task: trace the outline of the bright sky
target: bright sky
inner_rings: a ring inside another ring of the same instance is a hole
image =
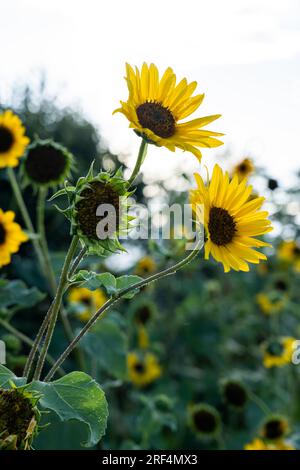
[[[144,61],[156,63],[162,71],[168,66],[172,66],[179,78],[186,76],[190,81],[197,80],[199,93],[206,92],[205,101],[194,117],[210,114],[221,113],[223,117],[208,127],[226,133],[225,146],[215,150],[205,149],[203,162],[209,166],[217,156],[225,169],[245,155],[253,156],[259,165],[265,165],[274,176],[284,178],[287,184],[299,165],[300,45],[300,0],[153,0],[149,2],[134,0],[9,0],[0,0],[0,40],[1,46],[0,99],[5,99],[14,83],[34,82],[41,68],[48,73],[50,91],[58,93],[62,104],[79,103],[83,111],[101,130],[107,144],[112,151],[131,155],[133,161],[140,141],[129,128],[123,115],[112,116],[112,110],[116,108],[120,99],[127,100],[127,89],[123,79],[125,61],[139,66]],[[149,180],[169,175],[171,170],[197,170],[199,165],[192,154],[178,152],[174,154],[165,149],[151,147],[145,165],[146,176]]]

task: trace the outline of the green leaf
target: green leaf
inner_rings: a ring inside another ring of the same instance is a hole
[[[85,423],[88,427],[89,432],[88,441],[82,445],[89,447],[96,445],[104,434],[106,429],[108,413],[107,402],[103,391],[93,378],[82,372],[73,372],[57,380],[49,383],[37,381],[32,382],[29,387],[32,390],[40,392],[42,396],[39,403],[43,408],[52,410],[59,416],[62,421],[75,420]]]
[[[81,283],[81,285],[91,290],[94,290],[98,288],[103,287],[109,295],[116,293],[116,279],[111,273],[107,273],[97,274],[97,273],[85,270],[80,270],[76,275],[72,277],[71,282],[74,283]]]
[[[125,275],[118,278],[117,279],[116,285],[117,291],[118,291],[131,286],[143,280],[141,277],[134,275]],[[136,289],[132,291],[123,296],[123,298],[130,299],[139,292],[139,289]]]
[[[15,311],[21,309],[29,308],[35,305],[41,301],[46,295],[42,293],[36,288],[27,288],[24,282],[17,280],[12,281],[8,281],[0,284],[0,307],[9,308],[13,307]]]
[[[107,372],[113,377],[124,380],[127,373],[127,369],[126,360],[128,348],[127,339],[116,322],[105,318],[97,323],[81,340],[81,345],[92,358],[97,360],[97,363]]]
[[[26,383],[26,379],[24,378],[19,378],[14,375],[14,373],[4,366],[0,364],[0,388],[9,389],[11,388],[11,383],[12,381],[15,385],[20,386],[24,385]]]

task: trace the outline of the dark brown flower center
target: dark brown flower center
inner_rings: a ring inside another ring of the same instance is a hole
[[[215,244],[219,246],[223,246],[229,243],[233,240],[236,230],[236,224],[233,217],[229,213],[226,209],[215,207],[210,208],[208,227],[211,241]]]
[[[89,183],[89,187],[83,190],[80,195],[83,199],[76,204],[77,214],[77,221],[80,229],[86,237],[99,241],[97,233],[97,227],[99,223],[108,216],[107,211],[102,215],[98,217],[96,214],[99,206],[114,208],[114,214],[111,214],[114,219],[112,221],[110,217],[111,226],[114,226],[115,232],[119,226],[119,194],[108,184],[103,183],[99,181],[94,181]],[[110,234],[112,228],[107,225],[103,229],[104,233]],[[104,235],[100,238],[105,238]]]
[[[39,145],[29,150],[25,163],[26,172],[32,181],[42,184],[50,183],[50,182],[58,180],[64,173],[67,163],[67,158],[62,151],[49,144],[50,145]]]
[[[6,231],[4,227],[0,221],[0,245],[4,243],[6,238]]]
[[[278,187],[278,183],[277,180],[270,178],[268,181],[268,186],[270,190],[274,190]]]
[[[135,371],[139,374],[143,374],[145,371],[145,367],[143,363],[141,362],[137,362],[134,366]]]
[[[293,252],[294,256],[299,257],[300,257],[300,248],[299,246],[295,246],[293,249]]]
[[[245,163],[241,163],[243,164],[240,164],[238,168],[241,173],[246,173],[248,170],[249,169],[247,164]]]
[[[274,419],[269,421],[265,424],[264,431],[265,437],[268,439],[277,439],[281,437],[284,433],[284,426],[281,420],[278,419]]]
[[[195,427],[199,432],[206,433],[212,433],[215,431],[217,423],[216,422],[216,418],[213,414],[206,410],[199,410],[194,413],[193,418],[194,423]]]
[[[230,383],[226,384],[224,391],[225,398],[228,403],[235,406],[239,407],[243,407],[245,404],[247,400],[247,395],[246,391],[244,387],[237,383]]]
[[[139,322],[143,324],[146,324],[151,317],[151,311],[148,306],[143,306],[139,308],[136,314],[136,317]]]
[[[278,341],[273,341],[269,343],[266,349],[266,352],[272,356],[277,357],[281,356],[284,350],[284,348],[282,344]]]
[[[9,129],[4,126],[0,125],[0,153],[4,153],[8,151],[12,146],[14,142],[14,139],[13,135]]]
[[[150,129],[154,134],[162,138],[168,138],[173,136],[175,132],[175,126],[176,122],[174,117],[168,108],[164,107],[161,103],[147,101],[137,107],[136,111],[137,115],[140,125],[144,128]]]
[[[278,279],[275,283],[275,288],[278,290],[282,291],[286,291],[288,289],[288,285],[287,284],[284,280]]]

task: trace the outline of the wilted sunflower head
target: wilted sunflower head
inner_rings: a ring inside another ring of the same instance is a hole
[[[282,337],[280,338],[272,339],[263,345],[263,350],[264,354],[263,359],[263,363],[266,368],[277,367],[281,367],[291,363],[293,353],[294,349],[295,338],[291,337]]]
[[[289,431],[289,424],[286,418],[282,416],[278,415],[273,415],[275,416],[268,417],[264,422],[261,429],[261,433],[262,437],[268,440],[277,440],[281,439],[286,436]]]
[[[224,400],[227,404],[237,409],[243,409],[246,404],[248,400],[248,392],[246,387],[239,381],[231,379],[227,379],[229,380],[224,381],[222,385],[222,392]]]
[[[28,147],[23,163],[22,170],[25,178],[25,182],[31,184],[36,187],[56,187],[65,181],[65,179],[69,177],[73,161],[73,155],[64,147],[62,145],[51,140],[42,140],[38,139]]]
[[[272,230],[271,223],[267,218],[268,213],[260,210],[264,200],[261,196],[249,202],[249,197],[252,192],[252,187],[247,185],[247,179],[240,181],[236,175],[230,180],[228,173],[224,174],[219,165],[215,165],[211,179],[206,186],[200,174],[195,174],[197,189],[190,191],[190,199],[197,222],[205,225],[207,239],[205,246],[205,259],[208,259],[210,254],[219,262],[223,264],[225,273],[231,269],[245,271],[249,271],[249,263],[257,264],[262,260],[266,260],[266,256],[253,248],[269,246],[271,245],[254,237],[267,233]]]
[[[11,255],[18,252],[20,247],[21,243],[28,241],[28,237],[25,232],[23,232],[20,226],[14,220],[15,216],[14,212],[10,211],[4,212],[0,208],[0,268],[10,263],[11,261]]]
[[[39,396],[36,396],[32,393],[28,392],[24,389],[12,388],[14,389],[6,390],[0,389],[0,450],[30,450],[33,439],[37,432],[40,414],[36,406]]]
[[[243,160],[234,167],[233,174],[238,176],[239,180],[243,180],[245,178],[249,177],[254,171],[254,166],[253,161],[249,158],[244,158]]]
[[[164,146],[173,152],[177,148],[191,152],[200,160],[201,154],[199,147],[208,148],[220,146],[224,143],[214,137],[224,134],[202,129],[206,125],[220,117],[219,114],[200,118],[181,123],[179,122],[192,114],[201,104],[204,98],[204,94],[192,96],[197,86],[197,82],[188,83],[184,77],[176,86],[176,76],[171,68],[167,68],[160,79],[157,67],[153,63],[148,66],[145,62],[140,71],[136,66],[135,70],[128,64],[126,64],[126,78],[129,94],[127,102],[120,101],[121,107],[113,111],[123,113],[129,121],[131,128],[148,142],[160,146]]]
[[[0,168],[11,167],[15,167],[19,164],[19,160],[22,156],[29,142],[29,138],[25,136],[25,129],[21,121],[18,116],[14,114],[10,109],[0,114]]]
[[[199,438],[203,440],[208,440],[213,439],[217,437],[221,430],[221,419],[219,414],[217,410],[213,407],[209,405],[201,403],[191,406],[189,410],[189,415],[190,423]]]
[[[65,184],[65,188],[57,192],[50,200],[62,195],[68,195],[69,206],[63,210],[58,208],[71,222],[71,233],[77,235],[81,241],[83,245],[87,247],[89,253],[97,254],[101,256],[109,253],[113,253],[119,250],[125,251],[119,241],[119,237],[125,236],[128,231],[131,228],[130,221],[134,218],[128,214],[129,205],[127,198],[133,193],[127,191],[127,182],[123,179],[121,170],[119,170],[113,175],[106,172],[101,172],[95,176],[93,174],[93,165],[86,176],[79,179],[75,187]]]

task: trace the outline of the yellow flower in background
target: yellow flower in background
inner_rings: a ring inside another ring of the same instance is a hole
[[[150,384],[159,378],[162,374],[162,370],[155,355],[151,353],[146,353],[143,357],[137,354],[132,352],[127,355],[127,360],[128,374],[129,378],[133,384],[139,387],[143,387]]]
[[[267,344],[264,347],[263,365],[267,368],[276,367],[281,367],[287,364],[290,364],[291,362],[294,349],[293,345],[296,340],[292,337],[282,337],[275,341],[271,341]]]
[[[135,70],[128,64],[126,64],[126,78],[129,94],[127,102],[120,101],[122,107],[113,111],[123,113],[130,122],[130,127],[134,129],[138,135],[143,136],[148,142],[163,146],[174,152],[176,148],[191,152],[200,160],[202,155],[198,147],[209,148],[220,146],[224,143],[214,137],[224,134],[201,129],[221,116],[219,114],[204,117],[181,123],[178,123],[192,114],[201,104],[204,98],[204,94],[192,96],[197,86],[197,82],[188,83],[184,77],[176,86],[176,76],[171,68],[167,68],[160,79],[158,69],[153,63],[148,66],[145,62],[140,71],[136,66]]]
[[[256,438],[250,443],[245,445],[244,449],[247,450],[295,450],[295,448],[284,441],[281,441],[275,443],[277,444],[271,443],[267,443],[262,440],[263,439]]]
[[[71,304],[75,305],[78,310],[76,313],[78,319],[83,322],[87,322],[96,311],[107,301],[107,297],[101,289],[97,289],[93,291],[82,287],[77,287],[79,288],[74,288],[70,291],[68,299]]]
[[[11,211],[4,212],[0,208],[0,267],[7,265],[11,262],[11,255],[18,252],[20,247],[21,243],[28,241],[28,237],[22,230],[19,224],[14,222],[15,217],[15,213]]]
[[[146,256],[142,258],[138,261],[138,262],[135,269],[136,274],[141,276],[144,275],[150,274],[156,271],[156,264],[154,260],[151,256]]]
[[[22,156],[26,148],[29,143],[29,138],[25,136],[25,129],[19,117],[14,114],[11,110],[8,110],[1,114],[0,115],[0,168],[11,167],[15,167],[19,164],[19,160]]]
[[[253,173],[255,168],[252,160],[248,158],[245,158],[238,164],[234,167],[233,171],[233,175],[237,175],[239,179],[239,180],[243,180],[243,179],[248,177]]]
[[[267,294],[266,294],[262,292],[258,294],[257,293],[256,299],[257,303],[264,314],[269,315],[275,314],[281,312],[287,304],[287,300],[286,296],[278,296],[278,294],[271,292]]]
[[[278,252],[278,257],[283,261],[293,265],[296,271],[300,272],[300,246],[299,242],[292,240],[286,240],[288,241],[283,241],[279,247]]]
[[[149,336],[147,331],[145,327],[144,326],[140,326],[139,325],[137,334],[138,338],[138,345],[140,349],[147,349],[149,346]]]
[[[204,223],[207,236],[207,240],[205,244],[205,260],[211,254],[215,260],[222,263],[226,273],[232,269],[239,271],[249,271],[249,263],[257,264],[262,260],[267,260],[266,256],[253,248],[269,246],[269,244],[255,238],[272,230],[271,223],[267,218],[269,212],[259,211],[265,198],[259,197],[252,201],[248,201],[253,188],[247,185],[247,180],[239,181],[236,174],[230,182],[228,172],[224,174],[219,165],[215,165],[210,183],[205,184],[200,174],[195,174],[197,189],[190,191],[190,201],[197,221]]]

